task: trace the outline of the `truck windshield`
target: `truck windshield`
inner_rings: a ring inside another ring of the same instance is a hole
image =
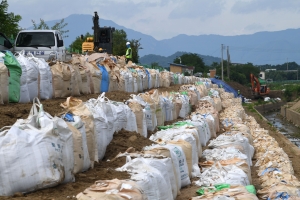
[[[38,46],[48,47],[55,46],[55,42],[54,33],[50,32],[22,32],[18,35],[16,43],[16,47],[40,47]]]

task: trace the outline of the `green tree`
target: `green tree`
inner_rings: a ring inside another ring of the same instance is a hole
[[[115,30],[113,33],[113,55],[116,55],[121,56],[126,54],[126,48],[127,36],[126,32],[122,29],[120,30]]]
[[[131,44],[132,52],[132,61],[135,63],[139,63],[139,55],[138,53],[140,49],[142,49],[140,42],[141,39],[135,40],[137,39],[131,39],[133,40],[129,40],[130,44]]]
[[[8,5],[9,7],[7,0],[2,0],[0,4],[0,29],[2,33],[9,37],[11,37],[11,36],[15,38],[18,33],[20,30],[21,29],[18,24],[19,22],[22,18],[20,15],[16,15],[13,13],[12,12],[8,13]]]
[[[189,66],[195,66],[194,73],[200,72],[205,73],[209,70],[208,69],[205,65],[202,58],[197,55],[198,54],[192,53],[187,53],[189,54],[184,54],[179,57],[175,58],[173,62],[179,64],[181,60],[181,64]]]
[[[65,22],[63,18],[61,21],[57,22],[50,28],[49,27],[43,19],[40,19],[40,23],[38,25],[33,19],[32,22],[35,30],[41,29],[39,30],[47,30],[51,29],[52,30],[56,30],[60,31],[61,34],[63,38],[65,38],[69,36],[65,34],[69,32],[69,30],[64,30],[64,28],[69,24]]]

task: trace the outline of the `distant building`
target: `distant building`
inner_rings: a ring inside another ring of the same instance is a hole
[[[193,75],[193,72],[195,67],[193,66],[188,66],[180,64],[173,63],[169,63],[170,65],[170,72],[183,74],[183,73],[187,72],[192,75]]]
[[[276,71],[276,69],[266,69],[265,72],[274,71]]]

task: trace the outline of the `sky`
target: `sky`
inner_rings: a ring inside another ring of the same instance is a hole
[[[72,14],[88,14],[93,15],[96,10],[100,18],[113,21],[118,24],[125,27],[151,36],[158,40],[167,39],[171,38],[180,34],[193,35],[207,35],[212,34],[228,36],[251,34],[263,31],[275,31],[300,28],[300,0],[79,0],[8,0],[8,11],[22,16],[21,27],[26,28],[32,26],[31,19],[37,22],[41,19],[46,21],[53,20],[59,20],[67,17]]]

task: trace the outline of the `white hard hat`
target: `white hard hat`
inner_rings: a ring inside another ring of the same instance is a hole
[[[130,42],[126,42],[126,45],[130,45]]]

